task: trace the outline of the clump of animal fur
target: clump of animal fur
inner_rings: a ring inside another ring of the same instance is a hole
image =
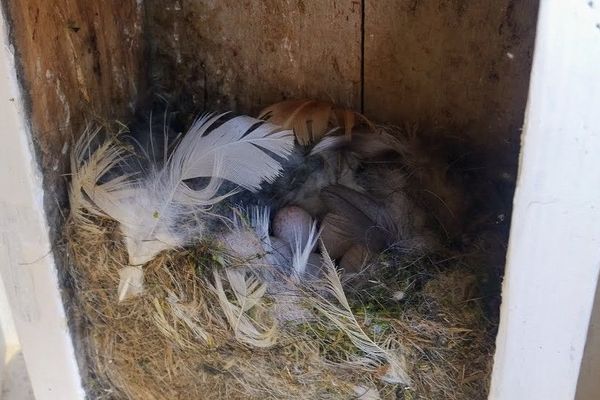
[[[275,105],[265,111],[273,125],[244,117],[203,119],[158,163],[151,161],[136,175],[109,174],[109,170],[129,168],[127,149],[116,136],[92,146],[95,135],[85,135],[73,153],[70,221],[67,234],[73,275],[84,325],[94,398],[166,399],[181,398],[299,399],[380,398],[483,398],[487,385],[490,342],[475,291],[464,285],[475,280],[474,267],[447,251],[437,225],[445,219],[422,207],[408,189],[415,178],[406,173],[417,158],[407,143],[386,130],[374,127],[358,114],[323,103],[304,101]],[[456,196],[456,190],[444,188],[441,199]],[[425,176],[420,178],[422,186],[432,185]],[[456,202],[445,200],[445,212]],[[240,193],[244,187],[255,194]]]

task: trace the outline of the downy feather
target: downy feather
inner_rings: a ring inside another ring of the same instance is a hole
[[[198,215],[233,193],[217,194],[224,179],[252,191],[258,190],[263,181],[272,182],[281,172],[281,163],[275,157],[286,158],[294,147],[292,132],[282,130],[276,126],[256,119],[244,116],[232,118],[218,126],[214,126],[224,115],[205,115],[196,121],[171,154],[162,168],[152,168],[143,179],[133,180],[128,176],[120,177],[103,184],[98,181],[102,174],[118,163],[121,152],[114,144],[109,143],[100,147],[88,160],[94,160],[96,175],[85,172],[87,164],[81,162],[81,157],[89,148],[90,140],[84,136],[76,155],[77,166],[90,178],[76,181],[77,185],[82,187],[90,200],[92,209],[96,209],[118,221],[124,235],[131,265],[137,265],[145,263],[164,250],[184,245],[203,233],[204,225]],[[202,189],[195,189],[189,186],[187,181],[196,178],[209,178],[208,182]]]
[[[276,343],[277,335],[277,325],[275,321],[268,320],[270,313],[264,309],[263,299],[267,289],[265,284],[252,274],[240,268],[226,268],[224,277],[217,271],[213,272],[215,283],[213,289],[217,296],[222,309],[230,326],[234,331],[236,338],[240,341],[256,347],[270,347]],[[223,280],[227,281],[233,293],[234,299],[229,298],[223,285]],[[268,321],[259,321],[263,317]],[[252,311],[253,318],[248,314]]]
[[[347,136],[326,136],[321,139],[311,150],[309,154],[311,156],[317,155],[322,153],[326,151],[332,151],[337,150],[347,145],[351,142]]]
[[[403,156],[410,154],[411,146],[387,132],[385,128],[379,127],[370,133],[366,133],[360,132],[353,135],[352,139],[349,143],[349,150],[356,154],[361,158],[366,159],[370,159],[380,157],[391,153]]]
[[[341,225],[337,228],[346,232],[349,238],[358,243],[363,243],[370,251],[379,251],[399,239],[397,227],[386,208],[366,193],[362,193],[342,185],[331,185],[322,190],[321,197],[331,213],[340,217],[335,221]]]
[[[293,271],[296,278],[301,277],[306,271],[310,256],[320,236],[320,232],[317,228],[317,222],[313,220],[308,231],[308,237],[305,239],[302,234],[304,227],[299,226],[293,227],[294,233],[294,239],[292,244],[292,261]]]
[[[102,127],[87,127],[75,144],[70,158],[71,174],[71,183],[69,193],[70,206],[73,217],[80,220],[87,220],[89,215],[110,216],[107,210],[111,208],[111,203],[117,201],[127,194],[131,187],[131,175],[123,175],[102,183],[102,179],[113,169],[123,163],[126,157],[126,149],[118,143],[114,136],[107,139],[92,152],[93,143],[97,140]]]
[[[365,354],[355,359],[347,360],[354,365],[371,370],[375,370],[383,364],[387,364],[386,374],[381,378],[389,383],[396,383],[409,384],[410,380],[403,367],[402,361],[395,352],[377,343],[367,335],[358,322],[347,299],[336,267],[324,246],[321,245],[324,272],[325,274],[324,289],[338,304],[316,291],[313,300],[315,310],[325,317],[339,329],[346,334],[355,347]]]

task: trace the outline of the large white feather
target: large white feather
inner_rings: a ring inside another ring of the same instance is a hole
[[[293,133],[268,123],[263,123],[259,120],[246,116],[240,116],[227,121],[207,134],[207,130],[223,115],[206,116],[196,121],[174,152],[170,161],[171,171],[179,180],[183,180],[200,177],[215,177],[225,179],[253,191],[258,190],[263,181],[271,182],[281,173],[281,163],[265,151],[281,156],[288,156],[293,148]],[[219,157],[223,159],[223,167],[216,172],[213,167],[218,161]]]
[[[90,207],[111,217],[119,222],[124,235],[131,265],[143,264],[164,250],[184,245],[202,234],[204,225],[197,215],[232,194],[217,195],[223,180],[227,180],[249,190],[257,190],[264,181],[272,182],[281,172],[282,166],[275,157],[285,158],[291,154],[294,144],[293,131],[284,131],[277,126],[244,116],[232,118],[215,128],[211,129],[223,115],[206,115],[196,121],[161,168],[152,166],[145,177],[135,180],[128,176],[120,177],[103,184],[98,182],[107,169],[116,164],[121,153],[104,149],[102,154],[94,153],[89,159],[97,155],[100,159],[95,161],[97,172],[94,179],[87,179],[88,185],[80,185],[91,201]],[[86,165],[80,161],[90,144],[89,138],[84,138],[78,145],[80,151],[75,157],[80,171],[85,170]],[[202,189],[193,189],[185,182],[194,178],[209,178],[208,182]],[[78,178],[74,177],[74,182],[79,182]]]

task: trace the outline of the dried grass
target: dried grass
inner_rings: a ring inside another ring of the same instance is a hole
[[[492,326],[484,317],[476,291],[476,277],[471,266],[456,259],[437,261],[427,256],[410,257],[384,254],[375,267],[345,283],[352,310],[365,332],[402,350],[413,387],[381,383],[384,370],[365,371],[341,366],[339,362],[355,350],[347,337],[332,325],[318,320],[281,329],[275,346],[268,348],[252,347],[237,340],[211,286],[212,271],[222,268],[220,255],[206,242],[193,248],[162,253],[144,267],[145,291],[143,295],[118,303],[117,296],[120,268],[127,265],[127,255],[117,226],[112,221],[94,218],[91,223],[69,221],[66,232],[72,279],[75,286],[77,313],[82,320],[80,324],[89,375],[86,383],[92,399],[326,399],[357,398],[360,388],[377,387],[381,399],[486,399],[493,345]]]

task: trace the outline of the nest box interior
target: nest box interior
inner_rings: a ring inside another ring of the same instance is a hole
[[[468,190],[494,194],[495,225],[505,241],[489,257],[490,270],[502,271],[525,107],[532,59],[538,1],[390,0],[338,0],[326,2],[295,0],[236,1],[232,0],[114,0],[95,2],[80,0],[7,0],[3,2],[10,26],[11,39],[17,56],[20,80],[26,97],[32,130],[46,189],[45,206],[57,241],[61,235],[61,209],[66,206],[66,175],[69,171],[69,148],[90,120],[120,120],[127,125],[159,99],[172,110],[191,115],[206,111],[232,111],[254,115],[265,106],[285,99],[308,98],[327,100],[362,112],[370,119],[380,123],[413,127],[432,138],[452,138],[455,153],[468,154],[474,161],[470,173],[477,177]],[[499,279],[492,290],[499,293]]]
[[[64,200],[63,174],[67,169],[63,147],[78,136],[87,120],[98,118],[127,120],[153,95],[163,96],[172,108],[187,112],[231,110],[254,114],[263,107],[286,98],[318,98],[359,110],[375,121],[397,125],[416,124],[422,131],[454,135],[486,151],[490,164],[511,174],[516,170],[520,134],[526,102],[536,23],[537,1],[468,2],[460,1],[336,1],[323,3],[299,1],[264,1],[256,2],[183,0],[171,1],[110,1],[93,4],[57,0],[52,2],[32,1],[26,5],[12,0],[4,2],[11,24],[11,36],[18,56],[21,80],[28,96],[32,125],[49,188]]]

